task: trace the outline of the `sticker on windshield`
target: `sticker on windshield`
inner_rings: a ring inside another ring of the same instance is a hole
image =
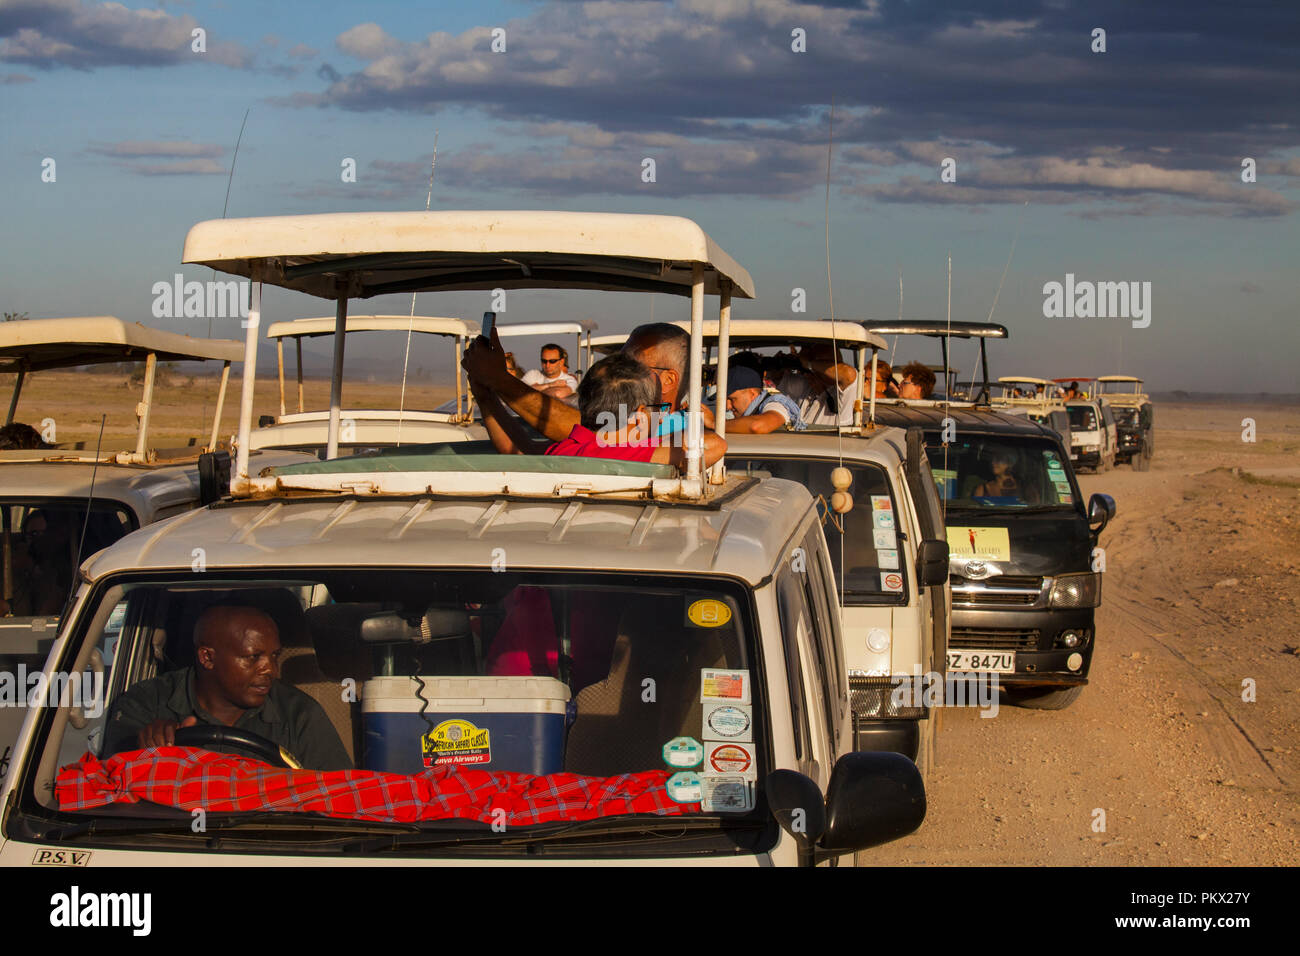
[[[688,768],[699,767],[704,758],[704,748],[699,741],[691,737],[676,737],[665,744],[662,750],[662,758],[669,767]]]
[[[946,530],[950,553],[954,556],[987,560],[1010,561],[1009,534],[1007,528],[987,528],[964,526],[949,526]]]
[[[719,704],[705,705],[703,712],[702,736],[707,739],[715,740],[720,739],[742,741],[752,741],[752,728],[753,722],[752,707],[747,705]]]
[[[703,792],[701,804],[703,812],[745,812],[753,809],[753,789],[743,777],[735,775],[707,776],[701,779]]]
[[[878,559],[878,566],[883,569],[892,570],[899,570],[899,558],[897,549],[880,549],[877,551]]]
[[[668,797],[676,803],[696,803],[702,800],[704,793],[701,777],[693,771],[683,771],[674,774],[668,778],[665,786]]]
[[[903,589],[903,579],[900,573],[894,572],[889,572],[880,574],[881,582],[881,587],[883,591],[892,592],[901,592]]]
[[[731,619],[731,610],[725,602],[714,599],[700,599],[690,605],[687,611],[687,617],[690,623],[698,627],[720,627],[726,625]]]
[[[741,704],[750,704],[750,683],[748,670],[728,670],[704,667],[701,671],[701,702],[719,701]]]
[[[757,765],[752,743],[708,742],[704,765],[705,776],[720,775],[737,775],[748,781],[757,781]]]
[[[873,527],[880,529],[891,529],[895,527],[893,514],[892,510],[888,511],[873,510]]]
[[[451,764],[487,764],[491,763],[490,732],[487,728],[481,729],[471,722],[463,719],[455,718],[441,722],[421,739],[424,767]]]
[[[892,530],[882,529],[875,529],[873,532],[873,547],[878,550],[892,550],[897,548],[896,532]]]
[[[870,500],[873,511],[892,511],[892,501],[888,495],[871,495]]]

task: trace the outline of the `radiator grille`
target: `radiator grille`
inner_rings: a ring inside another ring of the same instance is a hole
[[[953,628],[949,647],[959,649],[1018,650],[1035,650],[1039,648],[1040,631],[1036,629],[1013,630],[1009,629],[983,629]]]

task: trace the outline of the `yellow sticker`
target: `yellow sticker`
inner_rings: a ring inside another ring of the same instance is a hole
[[[486,764],[491,763],[490,732],[487,728],[481,729],[467,720],[456,718],[441,722],[421,738],[423,761],[426,767],[448,764],[470,765],[475,764]]]
[[[689,621],[693,624],[700,627],[720,627],[725,625],[731,620],[731,611],[727,603],[714,599],[702,599],[696,601],[689,606],[687,614]]]
[[[1009,535],[1007,528],[987,528],[964,526],[950,526],[946,530],[951,555],[955,557],[1005,561],[1010,561]]]

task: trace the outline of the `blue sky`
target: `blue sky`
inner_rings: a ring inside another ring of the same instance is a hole
[[[986,319],[1014,240],[1015,248],[993,317],[1013,333],[994,353],[995,373],[1141,373],[1156,388],[1295,391],[1300,189],[1300,21],[1292,4],[1027,0],[807,4],[783,0],[606,0],[596,3],[99,3],[88,0],[0,0],[0,197],[5,213],[0,308],[40,316],[112,313],[203,335],[207,323],[153,320],[151,285],[176,273],[205,280],[208,271],[178,266],[184,234],[194,222],[220,216],[239,122],[251,110],[234,173],[229,216],[423,208],[434,130],[439,130],[434,208],[554,208],[667,213],[692,217],[755,275],[759,300],[737,305],[737,316],[789,316],[792,288],[806,288],[810,316],[828,313],[823,213],[828,101],[836,97],[830,235],[836,316],[896,317],[901,269],[906,317],[942,318],[946,304],[946,255],[953,255],[953,318]],[[506,322],[594,316],[608,332],[685,312],[684,300],[638,295],[512,292]],[[1069,273],[1086,280],[1152,282],[1152,325],[1137,330],[1121,319],[1044,319],[1042,286]],[[485,296],[447,292],[420,296],[420,313],[477,316]],[[270,319],[329,311],[303,295],[269,294]],[[406,312],[409,298],[367,301],[364,310]],[[656,158],[657,183],[640,183],[640,160]],[[506,53],[489,50],[491,28],[506,29]],[[207,53],[190,51],[193,27],[207,30]],[[341,182],[342,158],[356,159],[358,182]],[[1241,158],[1256,160],[1257,182],[1241,182]],[[56,160],[57,182],[40,181],[44,158]],[[941,161],[956,159],[956,182],[941,181]],[[1106,29],[1106,53],[1091,52],[1096,27]],[[806,53],[792,51],[792,29],[806,31]]]

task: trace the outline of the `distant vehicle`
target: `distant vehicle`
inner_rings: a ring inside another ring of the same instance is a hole
[[[1130,376],[1113,375],[1099,377],[1100,395],[1112,407],[1117,429],[1116,463],[1127,462],[1137,471],[1149,470],[1154,448],[1153,406],[1148,395],[1143,391],[1143,380]]]
[[[407,335],[449,340],[455,345],[453,357],[456,398],[435,410],[343,408],[341,392],[331,396],[331,403],[339,406],[337,415],[341,449],[350,454],[371,452],[382,448],[448,441],[466,441],[486,438],[486,430],[471,423],[469,395],[459,362],[466,342],[480,332],[476,322],[455,318],[390,315],[349,315],[346,324],[346,334],[389,332],[388,341],[396,343]],[[250,436],[250,448],[292,449],[321,457],[327,455],[331,408],[309,411],[304,408],[302,340],[336,335],[337,317],[320,317],[277,322],[268,327],[266,337],[276,342],[277,349],[280,415],[264,416]],[[297,359],[297,411],[286,412],[284,341],[293,340]],[[336,360],[342,363],[343,352],[336,348]]]
[[[1101,400],[1089,399],[1067,401],[1066,406],[1069,415],[1071,435],[1070,458],[1077,466],[1090,468],[1097,472],[1105,472],[1114,467],[1117,453],[1117,431],[1115,419],[1109,403]]]
[[[1022,414],[1031,420],[1048,426],[1060,436],[1065,447],[1071,448],[1072,437],[1069,413],[1056,385],[1049,380],[1025,376],[1000,376],[995,390],[995,394],[991,401],[992,407],[1010,414]]]
[[[82,561],[136,529],[200,506],[203,484],[215,484],[215,474],[200,475],[200,455],[215,450],[230,364],[244,359],[244,344],[236,341],[201,339],[104,316],[26,320],[0,324],[0,371],[16,375],[5,424],[14,423],[27,377],[40,371],[133,363],[143,365],[140,399],[135,406],[137,433],[133,448],[85,447],[95,440],[84,437],[34,449],[0,451],[0,671],[13,675],[20,664],[32,675],[40,670],[53,643],[64,606],[71,597]],[[209,430],[182,447],[159,448],[149,442],[158,362],[222,361]],[[0,708],[1,775],[26,708]],[[256,467],[305,460],[302,455],[257,455]],[[55,439],[69,435],[66,424],[56,422]],[[27,409],[38,426],[46,416],[37,408]]]
[[[922,336],[939,340],[941,350],[942,364],[927,366],[936,372],[936,388],[932,400],[957,400],[957,390],[967,396],[964,400],[974,404],[987,404],[992,393],[987,356],[987,342],[989,338],[1007,339],[1008,330],[1000,324],[985,322],[957,322],[922,320],[907,320],[896,322],[879,322],[867,320],[862,323],[867,330],[882,337],[899,336]],[[966,340],[975,339],[979,341],[979,369],[983,379],[958,390],[956,378],[958,373],[951,363],[952,339]]]
[[[821,519],[809,492],[793,482],[705,472],[700,418],[703,297],[717,294],[724,329],[732,296],[753,297],[751,277],[692,222],[677,217],[539,212],[349,214],[213,221],[192,228],[183,259],[253,278],[250,342],[260,319],[261,278],[325,298],[362,291],[549,287],[692,293],[692,371],[685,467],[560,456],[499,456],[470,441],[337,458],[338,421],[330,422],[329,460],[250,473],[251,388],[241,407],[241,440],[228,497],[158,536],[128,536],[89,564],[71,616],[51,652],[49,669],[79,673],[105,641],[104,622],[120,611],[125,621],[109,681],[109,712],[118,694],[187,660],[184,622],[216,601],[254,604],[277,621],[285,648],[282,677],[319,702],[360,768],[390,773],[368,783],[399,788],[420,785],[449,799],[420,800],[414,820],[373,819],[342,793],[332,816],[320,811],[321,776],[288,774],[286,801],[265,802],[257,764],[203,775],[240,806],[208,803],[204,833],[143,780],[143,803],[67,806],[69,763],[88,750],[101,756],[102,723],[48,701],[24,724],[17,763],[0,791],[0,864],[29,865],[40,847],[80,848],[101,864],[332,863],[470,860],[490,864],[613,860],[688,865],[812,865],[911,833],[925,817],[924,791],[915,765],[900,754],[855,752],[843,640]],[[177,745],[203,751],[225,746],[282,768],[297,762],[281,745],[250,733],[204,726],[177,730]],[[586,777],[591,799],[564,803],[543,785],[524,801],[516,792],[532,779],[566,771]],[[210,542],[202,574],[189,556],[195,540]],[[471,791],[449,767],[483,773]],[[515,812],[500,828],[492,804]],[[338,692],[350,677],[359,701]]]

